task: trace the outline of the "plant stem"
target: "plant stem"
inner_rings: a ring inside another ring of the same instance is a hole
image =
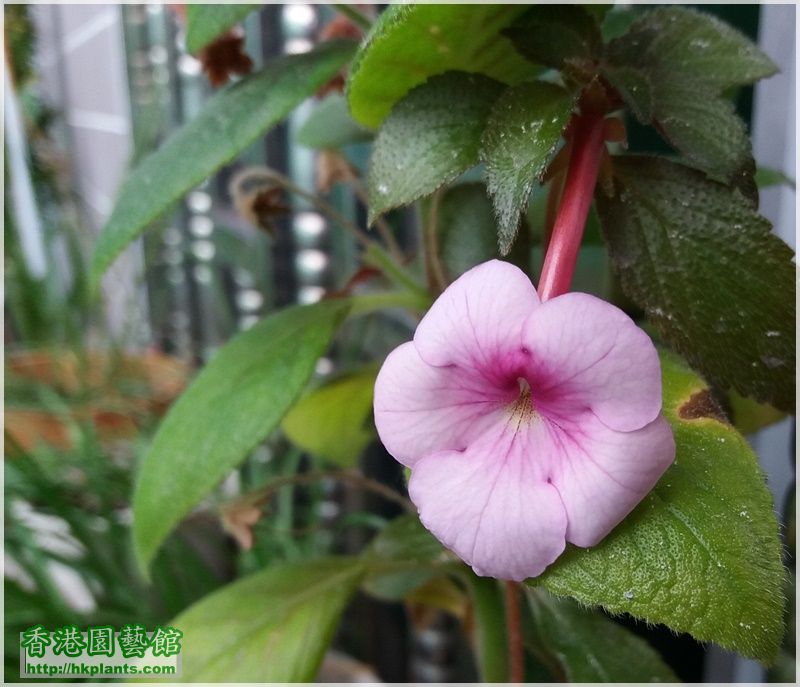
[[[521,624],[519,583],[511,581],[505,581],[505,603],[509,659],[509,681],[513,683],[524,683],[524,653],[522,639]]]
[[[406,259],[394,236],[391,228],[383,216],[379,216],[373,223],[391,254],[398,263],[403,264]],[[368,195],[358,176],[352,172],[349,163],[346,167],[349,181],[355,194],[366,208],[370,205]]]
[[[289,475],[275,479],[262,487],[237,499],[237,502],[255,506],[265,503],[281,488],[290,485],[308,484],[325,479],[339,480],[381,495],[386,499],[394,502],[411,512],[415,512],[415,507],[408,499],[389,487],[379,482],[354,471],[344,470],[322,470]]]
[[[587,217],[591,204],[600,164],[605,147],[604,134],[604,113],[600,110],[590,109],[578,116],[575,122],[573,145],[561,200],[544,263],[538,289],[540,299],[544,301],[567,292],[571,283]]]
[[[438,218],[442,189],[439,189],[432,194],[428,222],[422,221],[425,257],[425,265],[429,289],[433,294],[440,294],[448,285],[441,262],[439,254],[438,233]]]
[[[339,212],[335,207],[320,197],[301,188],[287,177],[272,169],[267,169],[264,177],[270,179],[292,194],[305,199],[323,214],[349,232],[359,244],[366,248],[373,244],[372,240],[356,225]]]
[[[369,18],[368,18],[359,11],[350,5],[334,3],[332,6],[341,14],[351,20],[353,23],[366,32],[372,27],[372,23]]]
[[[289,192],[310,202],[317,210],[349,232],[365,250],[363,256],[365,262],[381,269],[390,280],[416,294],[422,299],[429,299],[427,291],[409,276],[401,264],[374,240],[363,232],[360,228],[344,216],[332,205],[318,196],[303,189],[286,177],[275,170],[267,169],[265,176],[269,178]]]
[[[359,316],[390,308],[405,308],[420,312],[427,310],[431,304],[431,297],[423,297],[415,292],[404,290],[361,294],[350,296],[351,308],[348,314],[349,317]]]
[[[430,296],[426,290],[419,284],[401,267],[394,262],[391,257],[383,248],[372,242],[362,256],[364,263],[380,269],[389,280],[413,293],[417,294],[422,299],[427,299],[430,303]]]

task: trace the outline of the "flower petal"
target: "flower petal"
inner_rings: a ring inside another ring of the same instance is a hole
[[[560,461],[553,471],[552,482],[560,494],[568,517],[567,541],[582,547],[593,546],[606,536],[647,495],[674,460],[675,446],[671,428],[662,415],[641,429],[630,432],[621,432],[610,429],[589,412],[572,428],[554,428],[562,447]]]
[[[463,368],[481,370],[489,382],[504,379],[509,368],[519,364],[519,339],[523,323],[540,302],[534,287],[527,276],[518,268],[511,264],[497,260],[492,260],[475,267],[463,274],[442,293],[419,324],[413,339],[422,358],[430,364],[440,366],[455,364]]]
[[[536,404],[553,413],[571,415],[588,407],[610,428],[622,431],[631,431],[645,426],[657,417],[662,406],[660,364],[655,347],[648,336],[620,309],[591,295],[580,293],[568,293],[548,301],[535,310],[525,324],[523,339],[531,354],[528,375]]]
[[[517,424],[507,416],[464,452],[446,451],[423,456],[413,468],[409,484],[409,495],[418,508],[421,521],[441,542],[471,566],[478,575],[518,581],[538,575],[561,554],[565,547],[566,515],[558,493],[544,476],[550,459],[546,454],[538,461],[531,451],[546,453],[555,449],[544,436],[528,439],[528,431],[517,432]]]
[[[382,366],[375,383],[374,409],[376,427],[382,442],[391,455],[404,465],[411,467],[424,454],[447,449],[462,450],[488,427],[497,422],[508,397],[473,375],[465,375],[455,367],[434,367],[423,361],[412,342],[407,342],[391,352]]]

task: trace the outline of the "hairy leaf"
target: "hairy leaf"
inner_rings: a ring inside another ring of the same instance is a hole
[[[434,77],[411,91],[394,108],[381,127],[374,144],[369,168],[368,185],[370,203],[369,222],[388,209],[407,204],[434,191],[478,163],[481,136],[492,106],[502,91],[502,85],[488,77],[460,72],[449,72]]]
[[[614,157],[615,197],[609,198],[599,191],[597,204],[613,262],[625,293],[644,309],[661,334],[672,346],[722,388],[731,388],[783,410],[795,409],[795,266],[791,249],[771,232],[768,221],[756,213],[739,193],[707,178],[693,169],[667,160],[643,156]]]
[[[508,39],[498,32],[527,9],[523,6],[495,4],[465,6],[440,4],[389,5],[381,15],[363,44],[354,62],[347,88],[349,102],[354,118],[368,126],[378,126],[394,105],[411,89],[431,76],[453,70],[459,70],[483,74],[508,83],[514,83],[534,75],[537,70],[519,55]]]
[[[315,390],[300,400],[284,417],[281,427],[291,441],[304,450],[342,467],[351,467],[357,464],[360,455],[375,435],[371,420],[374,382],[377,370],[368,369],[333,381]]]
[[[363,564],[356,558],[333,558],[295,563],[279,563],[230,584],[198,602],[174,619],[171,624],[182,631],[183,680],[191,682],[312,682],[333,636],[344,608],[356,590],[365,570]]]
[[[624,613],[683,632],[765,662],[775,658],[782,636],[783,576],[780,541],[772,501],[756,457],[744,438],[721,419],[706,384],[672,354],[662,356],[664,415],[673,428],[677,449],[676,460],[652,491],[633,512],[598,545],[588,550],[571,547],[531,585],[541,585],[558,596],[571,596],[588,605],[599,605],[614,613]]]
[[[329,343],[348,306],[343,301],[327,301],[311,306],[296,306],[272,315],[228,342],[203,369],[171,409],[161,424],[141,467],[133,502],[134,517],[133,536],[140,562],[145,569],[162,541],[178,521],[200,502],[229,471],[241,462],[255,445],[272,431],[302,390]]]
[[[533,652],[560,677],[567,682],[622,683],[678,682],[677,677],[658,654],[647,642],[599,612],[583,608],[570,599],[558,599],[543,590],[529,588],[526,592],[533,620],[534,635],[531,643]]]
[[[535,62],[556,69],[562,69],[566,62],[597,59],[602,51],[603,43],[597,19],[585,8],[578,5],[536,5],[503,31],[512,41],[521,54]]]
[[[121,251],[153,221],[184,194],[242,151],[260,135],[276,124],[338,71],[354,52],[354,44],[349,41],[336,41],[322,44],[312,52],[280,58],[270,63],[262,70],[223,90],[207,103],[201,113],[176,132],[157,150],[143,159],[131,173],[121,188],[117,202],[95,246],[91,274],[95,288],[100,277]]]
[[[720,96],[725,89],[750,83],[775,73],[776,67],[751,41],[728,25],[709,15],[681,7],[667,7],[650,11],[634,22],[629,31],[609,44],[605,74],[642,123],[652,123],[664,137],[695,165],[720,180],[735,180],[743,174],[752,177],[753,168],[751,146],[743,124],[736,114],[731,103]]]
[[[242,20],[251,12],[259,8],[259,4],[200,4],[188,3],[186,7],[186,48],[189,53],[195,53]]]
[[[558,147],[562,132],[572,111],[573,99],[566,91],[552,84],[541,82],[530,82],[507,89],[493,107],[483,136],[481,157],[485,163],[485,174],[489,193],[492,198],[498,222],[498,235],[501,254],[507,254],[516,236],[522,213],[527,209],[529,196],[536,180],[541,178]]]
[[[670,71],[698,84],[702,84],[718,93],[730,87],[749,84],[776,73],[776,66],[752,41],[726,23],[708,14],[684,7],[670,6],[649,11],[634,22],[627,33],[609,44],[609,62],[623,64],[643,69],[652,76],[663,76]]]
[[[344,146],[371,140],[373,136],[373,132],[357,123],[350,114],[346,99],[342,94],[333,93],[320,102],[311,113],[298,131],[295,139],[297,143],[303,146],[315,149],[338,149]]]

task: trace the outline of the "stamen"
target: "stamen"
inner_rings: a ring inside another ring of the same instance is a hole
[[[532,420],[537,415],[531,397],[531,389],[530,385],[526,379],[519,377],[517,380],[520,392],[519,396],[510,407],[511,420],[516,420],[518,425],[524,422]]]

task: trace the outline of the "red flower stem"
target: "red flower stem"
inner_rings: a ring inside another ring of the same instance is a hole
[[[573,145],[561,200],[543,266],[538,291],[540,298],[544,301],[567,292],[571,284],[586,221],[590,207],[605,144],[604,129],[604,112],[591,110],[578,116],[574,122]]]
[[[509,658],[509,683],[524,683],[524,653],[521,626],[519,583],[511,581],[505,581],[505,603]]]

